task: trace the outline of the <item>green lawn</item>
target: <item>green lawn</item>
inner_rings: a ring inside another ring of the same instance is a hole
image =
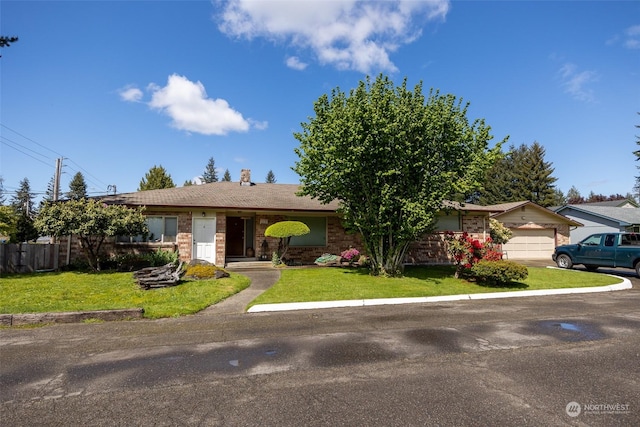
[[[163,289],[141,290],[134,281],[131,273],[95,273],[61,272],[3,276],[0,280],[0,313],[8,314],[118,309],[142,307],[146,318],[171,317],[195,313],[232,295],[249,286],[249,278],[231,272],[231,277],[217,280],[185,280],[178,286]],[[600,286],[618,283],[618,279],[605,275],[577,271],[530,267],[528,280],[502,288],[489,288],[464,280],[454,279],[454,267],[438,266],[424,267],[408,267],[403,278],[371,277],[365,269],[345,268],[299,268],[283,269],[280,281],[249,304],[249,305],[275,303],[386,298],[435,296],[505,291]]]
[[[21,275],[8,275],[0,278],[0,313],[9,314],[97,310],[135,308],[143,307],[146,318],[157,318],[178,316],[197,312],[230,296],[249,286],[250,282],[247,277],[232,273],[230,278],[203,280],[185,280],[178,286],[166,288],[147,290],[140,289],[134,280],[131,273],[115,273],[111,272],[97,273],[61,272],[59,273],[40,273]]]
[[[277,303],[365,299],[409,297],[419,297],[527,290],[568,288],[601,286],[619,283],[619,279],[595,273],[534,267],[528,267],[529,276],[525,281],[511,284],[507,287],[485,287],[469,281],[454,278],[454,267],[446,266],[430,266],[426,267],[407,267],[404,278],[394,278],[372,277],[363,269],[331,268],[284,269],[278,283],[252,301],[249,305]]]

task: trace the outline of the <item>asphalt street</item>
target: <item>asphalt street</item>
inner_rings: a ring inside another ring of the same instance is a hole
[[[36,328],[0,328],[0,424],[10,426],[94,425],[148,426],[250,426],[257,425],[297,426],[528,425],[640,425],[640,281],[629,272],[615,271],[627,275],[634,285],[632,290],[592,294],[365,307],[250,314],[236,311],[232,303],[192,316],[171,319],[58,325]]]

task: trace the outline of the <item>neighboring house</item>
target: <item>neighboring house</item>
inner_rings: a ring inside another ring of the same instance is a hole
[[[551,210],[529,201],[523,201],[487,206],[492,212],[491,217],[499,221],[511,230],[513,234],[509,242],[503,245],[503,251],[508,259],[550,259],[556,246],[570,243],[571,229],[583,225],[576,220],[565,217]]]
[[[579,204],[577,205],[566,205],[556,209],[556,212],[570,219],[581,222],[585,225],[577,230],[572,230],[571,237],[571,243],[577,243],[592,234],[596,233],[617,232],[621,231],[640,232],[640,208],[634,208],[628,204],[618,207],[605,206],[597,204]]]
[[[296,194],[301,187],[296,184],[255,184],[250,181],[249,171],[244,170],[242,182],[218,182],[206,184],[122,194],[102,197],[104,203],[125,205],[131,207],[144,206],[150,232],[148,236],[123,236],[108,243],[105,249],[109,253],[147,252],[159,249],[179,251],[180,260],[204,259],[222,267],[231,261],[252,260],[271,260],[272,253],[277,249],[278,239],[264,236],[266,228],[277,221],[298,220],[307,224],[312,232],[304,236],[292,237],[287,255],[293,262],[309,264],[325,253],[338,254],[350,247],[364,249],[359,235],[346,232],[337,213],[338,203],[323,204],[307,196],[301,197]],[[507,225],[520,235],[516,239],[516,244],[506,247],[509,258],[541,257],[549,258],[555,245],[569,242],[569,225],[580,225],[530,202],[485,207],[476,205],[446,202],[443,206],[434,233],[411,245],[405,262],[420,264],[449,262],[443,238],[444,231],[465,232],[483,241],[489,234],[489,219],[491,215],[504,222],[503,218],[509,221]],[[538,234],[553,239],[550,243],[545,240],[544,250],[539,249]],[[80,255],[78,244],[69,245],[72,259]],[[518,219],[526,214],[526,220]]]
[[[579,204],[582,206],[602,206],[608,207],[631,208],[639,208],[638,203],[633,200],[627,199],[621,199],[619,200],[615,200],[598,202],[594,202]]]

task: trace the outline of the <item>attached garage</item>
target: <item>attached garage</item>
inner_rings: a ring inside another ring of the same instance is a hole
[[[506,257],[511,260],[541,259],[550,260],[556,245],[569,244],[571,228],[582,226],[582,224],[529,201],[487,206],[492,210],[491,218],[496,219],[512,231],[512,237],[503,247]]]
[[[512,229],[513,234],[509,242],[503,245],[503,252],[506,252],[507,258],[515,260],[522,259],[550,259],[555,249],[555,229]]]

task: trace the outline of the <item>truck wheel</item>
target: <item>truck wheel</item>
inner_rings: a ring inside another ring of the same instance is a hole
[[[560,268],[567,269],[571,269],[573,265],[571,259],[568,255],[564,254],[559,254],[556,260],[556,262],[558,267]]]
[[[635,268],[636,272],[639,277],[640,277],[640,261],[638,261],[637,263],[636,261]]]

